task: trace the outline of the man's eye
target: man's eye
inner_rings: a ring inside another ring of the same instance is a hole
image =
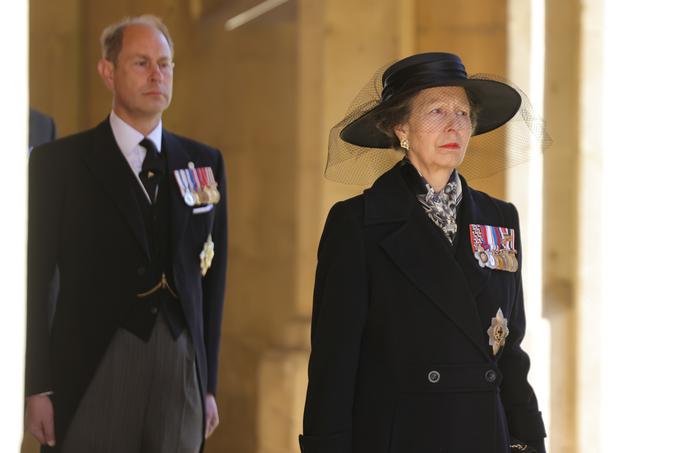
[[[464,111],[460,110],[462,111],[458,111],[455,113],[459,116],[464,117],[468,116],[468,112],[466,111]]]
[[[145,67],[147,66],[147,62],[144,60],[137,60],[133,63],[137,66],[141,67]]]
[[[444,111],[440,108],[436,108],[432,109],[430,113],[437,114],[439,114],[443,112]]]

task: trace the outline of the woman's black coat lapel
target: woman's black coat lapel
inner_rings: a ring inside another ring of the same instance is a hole
[[[460,241],[455,258],[440,235],[442,234],[431,222],[402,177],[399,167],[395,167],[378,180],[365,194],[365,221],[367,225],[389,222],[402,223],[393,232],[382,240],[381,247],[396,265],[416,287],[426,295],[470,340],[484,357],[489,358],[488,347],[481,327],[475,297],[485,277],[483,273],[476,275],[473,269],[463,269],[471,265],[464,256],[465,241]],[[467,226],[458,230],[464,235]]]

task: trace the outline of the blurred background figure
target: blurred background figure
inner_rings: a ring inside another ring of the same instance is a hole
[[[112,93],[111,112],[95,127],[33,149],[29,161],[26,362],[26,429],[46,449],[57,452],[198,452],[219,423],[215,397],[227,260],[226,183],[222,154],[214,148],[172,133],[162,126],[162,115],[172,100],[174,63],[172,39],[165,24],[153,15],[141,15],[111,24],[101,34],[101,56],[96,66],[105,86]],[[50,285],[57,264],[59,268],[59,291],[53,321]]]
[[[29,150],[41,144],[46,143],[55,139],[57,134],[55,122],[51,117],[32,108],[29,109]]]

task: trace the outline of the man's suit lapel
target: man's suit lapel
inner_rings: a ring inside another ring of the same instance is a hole
[[[162,148],[167,154],[169,186],[170,209],[171,215],[171,249],[173,258],[177,256],[177,250],[186,229],[191,212],[191,208],[184,203],[183,197],[175,180],[174,170],[183,168],[187,168],[191,159],[189,155],[174,135],[164,130],[163,131],[163,141]]]
[[[421,290],[471,341],[484,356],[488,357],[487,347],[482,333],[474,295],[470,290],[465,274],[442,238],[437,236],[439,233],[419,206],[415,197],[409,190],[400,173],[400,168],[395,168],[387,173],[377,181],[373,188],[366,192],[366,224],[373,224],[398,221],[404,223],[381,242],[381,247],[413,284]]]
[[[96,179],[100,181],[102,187],[109,195],[131,228],[134,235],[147,258],[150,259],[150,252],[142,217],[134,192],[136,180],[128,163],[117,145],[107,117],[94,131],[94,141],[92,150],[84,150],[83,154],[86,164],[90,168]]]

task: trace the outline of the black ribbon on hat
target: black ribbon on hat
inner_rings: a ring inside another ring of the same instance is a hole
[[[408,93],[428,87],[440,86],[449,84],[452,79],[468,80],[468,76],[464,66],[460,60],[456,58],[436,61],[430,60],[413,64],[403,67],[397,67],[388,73],[386,72],[383,77],[383,89],[381,95],[382,102],[386,101],[396,94],[403,94]]]

